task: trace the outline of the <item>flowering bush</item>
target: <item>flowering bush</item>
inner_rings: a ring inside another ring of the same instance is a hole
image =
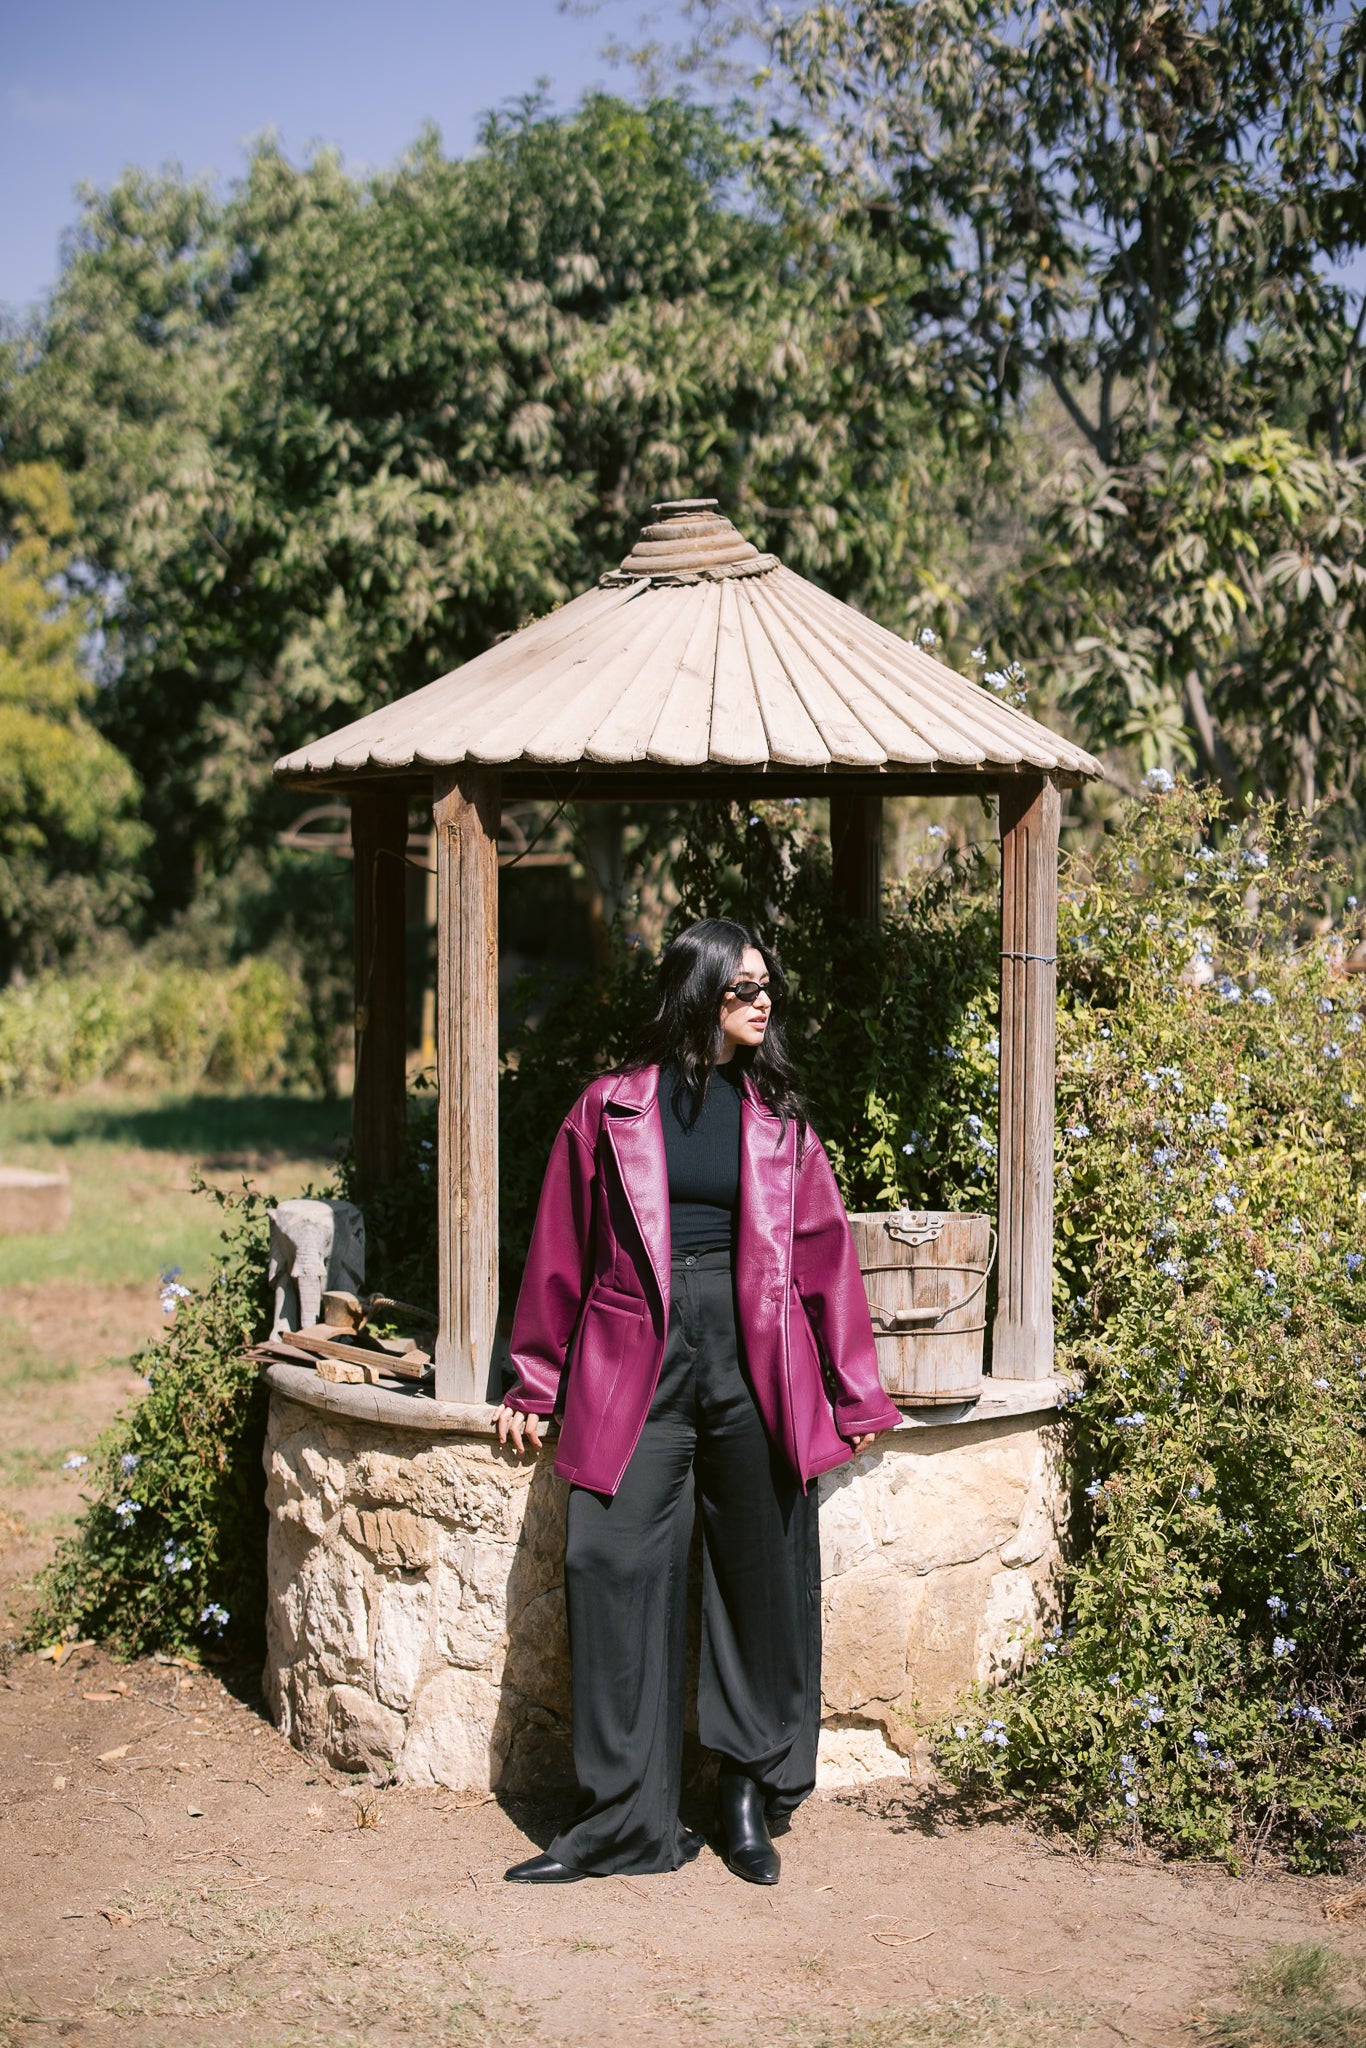
[[[125,1656],[156,1650],[195,1652],[224,1643],[256,1653],[263,1624],[265,1600],[265,1518],[261,1461],[266,1405],[256,1366],[241,1354],[264,1331],[268,1318],[266,1283],[267,1228],[263,1196],[203,1191],[225,1210],[224,1261],[209,1286],[191,1293],[173,1272],[163,1275],[162,1310],[174,1319],[141,1357],[148,1389],[134,1408],[111,1424],[88,1459],[67,1460],[88,1468],[87,1510],[41,1579],[26,1633],[32,1642],[91,1635]]]
[[[1119,834],[1068,867],[1060,921],[1058,1307],[1062,1360],[1084,1374],[1066,1421],[1076,1488],[1074,1544],[1062,1625],[1021,1680],[968,1703],[940,1736],[939,1758],[957,1782],[1022,1796],[1093,1837],[1121,1831],[1180,1850],[1235,1860],[1266,1846],[1310,1867],[1331,1864],[1366,1826],[1366,1455],[1366,1183],[1366,1006],[1322,915],[1329,879],[1309,855],[1306,828],[1262,811],[1238,826],[1182,787],[1159,784]]]

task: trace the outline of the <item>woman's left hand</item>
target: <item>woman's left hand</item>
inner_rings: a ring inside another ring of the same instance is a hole
[[[851,1439],[852,1452],[856,1457],[872,1446],[876,1439],[876,1432],[871,1432]]]

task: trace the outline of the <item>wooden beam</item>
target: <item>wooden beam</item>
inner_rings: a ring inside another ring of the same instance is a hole
[[[829,802],[833,887],[836,910],[848,917],[873,924],[880,922],[882,851],[882,794],[865,790],[854,793],[831,793]]]
[[[1046,1377],[1054,1365],[1052,1308],[1057,904],[1057,870],[1060,800],[1056,785],[1041,777],[1031,787],[1003,790],[1000,800],[1001,868],[1001,943],[998,1303],[993,1338],[993,1374],[998,1378],[1031,1379]]]
[[[482,768],[438,773],[433,784],[437,851],[437,998],[439,1331],[435,1355],[437,1400],[479,1402],[487,1397],[498,1309],[498,837],[502,813],[499,771]]]
[[[998,768],[925,770],[891,768],[873,771],[840,768],[728,767],[694,770],[639,764],[621,766],[584,763],[568,768],[524,763],[502,767],[504,801],[651,802],[826,796],[842,790],[871,789],[884,796],[991,796],[1006,786],[1038,782],[1038,770],[1018,771]],[[340,770],[334,775],[278,777],[279,785],[311,796],[382,784],[402,786],[414,801],[426,800],[432,770]],[[1094,778],[1077,771],[1052,771],[1050,777],[1060,789],[1081,787]]]
[[[353,793],[350,801],[353,854],[354,922],[355,1073],[352,1108],[353,1142],[361,1196],[393,1178],[399,1169],[405,1137],[406,1103],[405,901],[408,804],[403,792],[381,786]]]

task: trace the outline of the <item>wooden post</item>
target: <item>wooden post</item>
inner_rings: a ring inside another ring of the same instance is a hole
[[[1001,874],[1001,942],[998,1303],[993,1339],[993,1374],[999,1378],[1035,1379],[1049,1376],[1053,1363],[1052,1304],[1057,903],[1057,866],[1060,800],[1055,784],[1032,776],[1002,790],[1000,800]]]
[[[882,801],[880,793],[852,793],[832,794],[829,800],[834,899],[836,908],[846,916],[877,925],[881,917]]]
[[[437,1399],[478,1403],[487,1398],[498,1305],[498,841],[501,817],[499,772],[480,768],[438,774],[433,790],[437,849],[437,1001],[439,1330],[435,1357]]]
[[[407,797],[384,785],[355,791],[350,798],[354,902],[355,1071],[352,1108],[353,1141],[361,1195],[393,1178],[399,1168],[404,1142],[406,1113],[405,868],[408,822]]]

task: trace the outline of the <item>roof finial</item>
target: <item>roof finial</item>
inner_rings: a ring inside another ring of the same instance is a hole
[[[651,507],[656,518],[642,528],[638,541],[617,570],[600,579],[606,586],[628,582],[683,583],[765,573],[778,566],[777,557],[760,553],[717,509],[717,500],[701,498],[659,502]]]

